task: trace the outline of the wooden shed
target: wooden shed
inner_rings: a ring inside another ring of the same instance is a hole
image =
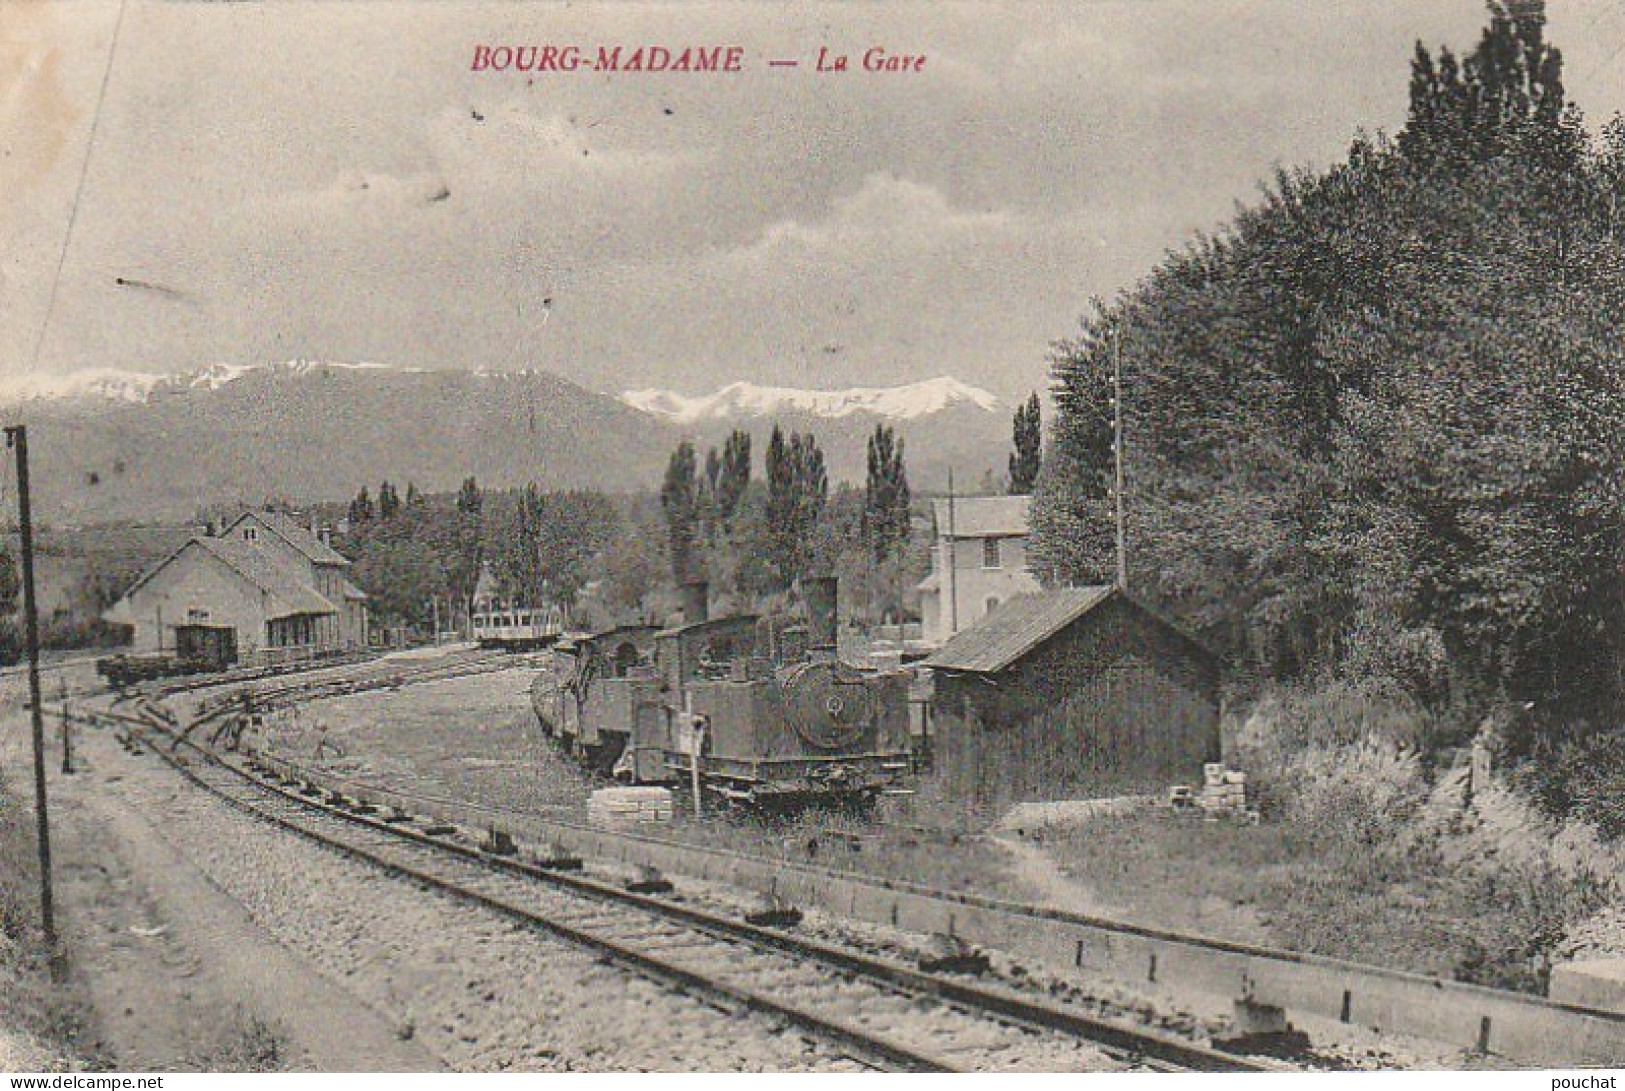
[[[1097,586],[1040,592],[1011,599],[923,662],[933,671],[934,771],[946,796],[982,806],[1032,800],[1083,798],[1163,789],[1174,783],[1200,783],[1203,763],[1219,760],[1219,663],[1214,653],[1172,621],[1119,588]]]

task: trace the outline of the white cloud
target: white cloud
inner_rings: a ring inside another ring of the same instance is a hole
[[[1014,217],[1004,211],[978,212],[954,208],[942,192],[929,185],[883,173],[870,174],[855,192],[837,197],[827,218],[811,223],[787,219],[769,225],[757,241],[736,256],[745,261],[782,257],[785,251],[860,251],[866,247],[899,244],[912,248],[928,248],[946,238],[986,235],[1010,228]]]

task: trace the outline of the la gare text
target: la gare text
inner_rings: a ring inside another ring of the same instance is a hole
[[[588,47],[550,44],[516,45],[475,44],[470,70],[475,72],[738,73],[753,65],[772,68],[803,68],[824,73],[866,72],[871,73],[923,72],[927,59],[925,54],[898,52],[879,45],[849,53],[822,46],[808,64],[793,56],[750,61],[744,47],[723,45],[674,47],[656,45]]]

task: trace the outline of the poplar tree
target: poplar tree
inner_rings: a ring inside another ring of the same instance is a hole
[[[674,581],[680,584],[696,577],[696,555],[699,539],[698,517],[699,495],[694,444],[686,439],[681,441],[669,460],[661,491],[661,503],[667,525],[670,559]]]
[[[1013,495],[1029,495],[1035,487],[1041,465],[1042,432],[1038,394],[1034,391],[1027,402],[1017,408],[1013,420],[1013,450],[1009,459],[1009,492]]]
[[[390,520],[400,511],[400,499],[394,487],[386,480],[380,484],[378,503],[379,519],[386,521]]]
[[[730,435],[723,448],[720,469],[716,484],[716,502],[719,518],[725,524],[730,524],[737,512],[750,482],[751,474],[751,437],[748,432],[736,429]]]
[[[867,444],[867,471],[861,527],[862,537],[875,564],[883,564],[906,546],[910,531],[909,516],[911,498],[904,457],[904,443],[890,425],[877,425]]]
[[[784,587],[805,574],[815,532],[822,517],[828,496],[828,479],[824,456],[813,435],[793,432],[787,443],[781,429],[775,424],[767,454],[768,501],[766,515],[768,543],[772,563]]]

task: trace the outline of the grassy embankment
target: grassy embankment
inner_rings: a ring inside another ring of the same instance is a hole
[[[1258,826],[1204,822],[1151,807],[1048,827],[1029,840],[1064,882],[1048,892],[1057,905],[1068,881],[1085,894],[1077,908],[1156,925],[1538,992],[1568,930],[1598,908],[1621,899],[1615,875],[1625,874],[1625,850],[1602,844],[1587,826],[1546,820],[1521,796],[1501,787],[1467,803],[1461,771],[1432,767],[1420,757],[1430,725],[1418,710],[1379,687],[1335,683],[1265,699],[1228,727],[1230,765],[1246,770],[1265,820]],[[307,757],[321,733],[346,751],[332,766],[395,783],[488,803],[578,817],[591,784],[536,732],[522,685],[498,675],[317,703],[283,726],[280,742]],[[1037,899],[1025,862],[987,832],[996,815],[965,815],[925,792],[911,804],[881,808],[895,823],[879,826],[855,816],[815,813],[772,819],[740,812],[698,824],[683,818],[660,834],[791,860],[1016,900]]]
[[[1229,763],[1248,771],[1263,820],[1257,827],[1177,818],[1159,808],[1099,818],[1060,836],[1049,848],[1058,865],[1146,919],[1178,926],[1196,901],[1215,898],[1247,912],[1270,944],[1501,987],[1540,992],[1570,928],[1623,896],[1625,846],[1605,844],[1588,825],[1552,822],[1500,781],[1470,800],[1465,768],[1434,765],[1424,759],[1425,716],[1381,687],[1335,684],[1264,699],[1232,732]]]
[[[83,1069],[87,1060],[80,1054],[85,1028],[84,1011],[73,994],[51,982],[49,960],[39,927],[38,870],[33,807],[23,803],[15,781],[0,775],[0,1068],[15,1071],[58,1071]]]
[[[1552,961],[1562,959],[1565,935],[1599,909],[1625,900],[1625,845],[1608,844],[1582,822],[1554,822],[1502,782],[1470,800],[1465,769],[1440,767],[1422,758],[1428,725],[1422,712],[1380,687],[1334,683],[1263,699],[1245,720],[1228,725],[1230,765],[1247,770],[1264,819],[1258,826],[1203,820],[1151,805],[1030,828],[1024,838],[1053,864],[1058,881],[1046,885],[1053,904],[1056,886],[1078,890],[1078,908],[1151,925],[1315,953],[1523,991],[1543,992]],[[905,812],[916,823],[957,829],[931,836],[896,824],[879,830],[844,816],[808,815],[791,821],[738,817],[704,826],[680,822],[674,834],[739,849],[998,897],[1033,899],[1030,869],[989,834],[993,816],[965,816],[946,802],[921,800]],[[868,833],[855,843],[846,834]]]

